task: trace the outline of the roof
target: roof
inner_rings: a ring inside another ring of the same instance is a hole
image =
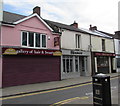
[[[26,16],[21,15],[17,14],[4,11],[3,14],[3,22],[6,23],[12,23],[17,21],[26,17]]]
[[[90,34],[97,36],[108,38],[113,38],[107,34],[101,32],[97,30],[93,30],[93,31],[87,29],[81,28],[79,28],[89,33]]]
[[[109,33],[102,31],[99,30],[99,32],[106,34],[112,37],[114,37],[114,34]]]
[[[70,25],[68,25],[61,23],[48,20],[44,20],[49,26],[50,24],[50,28],[51,27],[56,31],[58,31],[60,27],[62,29],[67,29],[67,30],[79,32],[83,33],[87,33],[87,32],[82,30],[78,28],[76,28]]]
[[[53,32],[59,33],[59,28],[66,29],[73,31],[85,33],[88,33],[77,28],[75,28],[72,26],[60,23],[51,21],[50,20],[42,19],[55,31]],[[4,11],[3,14],[3,23],[6,23],[13,24],[18,21],[27,17],[27,16],[17,14]]]
[[[31,18],[32,17],[36,16],[41,22],[42,20],[42,24],[43,23],[48,27],[48,30],[49,28],[52,32],[53,30],[50,26],[45,23],[47,22],[44,22],[44,20],[39,16],[37,16],[39,15],[35,13],[28,16],[21,15],[17,14],[4,11],[3,12],[3,22],[1,23],[14,24],[18,24],[26,20]]]
[[[51,30],[56,33],[60,33],[59,30],[60,29],[66,29],[72,31],[84,33],[93,35],[102,37],[111,38],[113,37],[109,36],[109,34],[101,31],[95,30],[96,31],[91,31],[87,29],[81,28],[76,28],[70,25],[63,24],[58,22],[51,21],[49,20],[43,19],[37,15],[36,15],[38,18],[42,20],[43,23],[43,20],[48,27],[49,24],[49,27],[50,25],[49,30],[50,28],[54,30]],[[20,15],[15,13],[11,13],[9,12],[3,11],[3,23],[12,24],[16,23],[17,21],[17,23],[21,22],[21,20],[29,19],[27,18],[31,16],[32,15],[28,16]]]

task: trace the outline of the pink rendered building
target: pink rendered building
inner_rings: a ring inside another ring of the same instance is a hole
[[[3,19],[1,27],[0,42],[1,50],[2,50],[0,58],[0,74],[1,80],[0,87],[6,87],[20,85],[34,83],[44,82],[51,81],[60,80],[60,58],[61,54],[60,47],[59,43],[60,33],[56,32],[47,24],[45,20],[41,18],[40,13],[40,7],[35,7],[33,10],[33,14],[26,16],[16,14],[8,12],[3,11]]]

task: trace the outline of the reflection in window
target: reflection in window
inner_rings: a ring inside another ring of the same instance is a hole
[[[29,33],[29,45],[30,47],[34,47],[34,33],[30,32]]]
[[[69,73],[69,66],[70,68],[69,63],[69,59],[66,59],[66,72]]]
[[[108,67],[109,65],[108,57],[103,56],[99,56],[97,59],[98,68],[99,67]]]
[[[75,60],[75,71],[78,72],[78,59],[79,59],[76,55]]]
[[[117,68],[120,68],[120,58],[117,58]]]
[[[42,47],[46,47],[46,35],[42,35]]]
[[[64,62],[66,62],[64,58],[63,60],[63,72],[66,72],[65,65],[66,63]]]
[[[36,47],[40,47],[40,34],[37,33],[36,36],[35,40],[36,38]]]
[[[81,36],[80,35],[76,35],[76,48],[80,48],[80,38]]]
[[[23,32],[22,35],[22,44],[23,46],[27,46],[27,32]]]
[[[102,39],[102,51],[105,51],[105,39]]]

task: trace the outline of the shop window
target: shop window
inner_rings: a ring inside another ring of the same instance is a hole
[[[46,35],[45,34],[41,34],[32,32],[22,32],[22,46],[30,47],[39,48],[46,48]]]
[[[64,73],[68,73],[73,72],[73,57],[71,56],[63,56],[63,71]]]
[[[118,54],[120,54],[120,41],[118,41]]]
[[[100,56],[101,57],[97,57],[97,67],[109,67],[109,64],[108,57]]]
[[[120,58],[117,58],[117,68],[120,68]]]
[[[102,39],[102,51],[105,51],[105,39]]]
[[[76,35],[76,48],[80,48],[80,40],[81,36],[80,35]]]
[[[77,55],[75,58],[75,71],[78,72],[79,72],[79,57]]]

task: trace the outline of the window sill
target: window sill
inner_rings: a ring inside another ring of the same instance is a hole
[[[41,48],[37,47],[33,47],[21,46],[21,47],[25,48],[36,49],[48,49],[46,48],[39,47]]]

